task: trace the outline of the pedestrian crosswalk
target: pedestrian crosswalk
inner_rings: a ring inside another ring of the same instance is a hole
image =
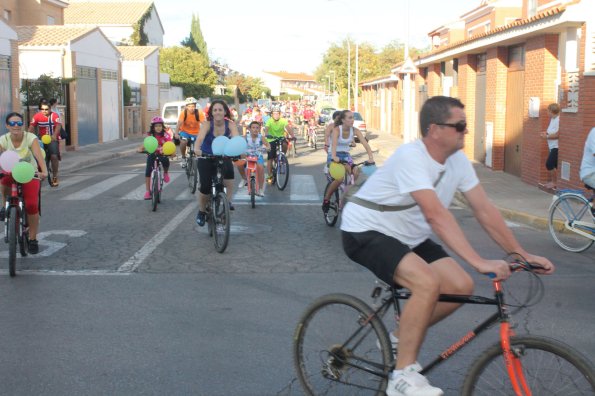
[[[135,201],[142,200],[146,189],[144,174],[139,171],[116,175],[96,174],[88,174],[68,176],[61,178],[59,187],[52,188],[48,186],[43,186],[43,194],[45,199],[51,199],[54,195],[58,200],[75,201],[81,201],[99,199],[103,196],[109,194],[116,199],[127,201]],[[264,197],[256,197],[257,203],[266,204],[278,204],[283,202],[306,203],[319,203],[322,198],[321,192],[324,188],[323,184],[318,186],[313,175],[303,174],[290,175],[289,184],[284,191],[279,191],[277,187],[265,184]],[[178,201],[189,201],[196,200],[198,195],[190,193],[185,172],[170,172],[170,182],[164,184],[164,199]],[[247,187],[237,188],[237,184],[233,184],[235,190],[232,202],[244,203],[250,200]]]

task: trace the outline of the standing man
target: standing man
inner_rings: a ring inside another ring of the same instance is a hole
[[[264,126],[264,130],[263,132],[265,136],[269,135],[272,137],[267,139],[270,145],[270,150],[268,154],[267,167],[268,177],[267,182],[272,184],[272,163],[276,158],[276,154],[277,142],[273,142],[274,138],[285,137],[290,137],[290,131],[288,126],[288,122],[285,118],[281,118],[280,108],[274,107],[272,111],[272,117],[268,119],[268,120]],[[287,144],[285,140],[282,147],[283,152],[286,152],[287,148]]]
[[[580,178],[582,182],[583,182],[592,189],[595,189],[595,128],[592,128],[586,140],[580,169]]]
[[[343,209],[341,225],[344,251],[351,259],[372,271],[377,277],[389,284],[397,284],[410,290],[412,294],[401,315],[398,333],[391,333],[391,340],[398,350],[395,370],[391,374],[386,392],[388,396],[419,395],[434,396],[443,395],[442,390],[431,385],[420,372],[422,368],[416,361],[428,328],[454,312],[460,304],[436,302],[439,294],[472,294],[474,287],[472,277],[431,237],[434,233],[448,248],[482,274],[494,274],[497,281],[510,277],[510,266],[503,260],[484,259],[471,245],[454,217],[448,208],[457,190],[463,193],[478,221],[494,241],[507,253],[518,253],[530,262],[541,266],[540,273],[549,274],[555,270],[553,264],[546,258],[531,254],[522,247],[504,221],[498,209],[491,203],[479,181],[470,162],[462,151],[467,130],[464,106],[458,99],[437,95],[426,101],[420,112],[421,139],[401,146],[392,155],[367,181]]]
[[[180,140],[180,150],[182,157],[182,167],[186,168],[186,148],[190,139],[192,145],[198,136],[201,122],[205,121],[205,116],[201,111],[197,109],[197,100],[193,97],[189,97],[185,99],[186,106],[184,111],[180,114],[177,125],[178,137]]]
[[[45,99],[42,99],[39,104],[38,107],[40,111],[34,115],[28,129],[28,132],[35,133],[40,141],[42,137],[47,134],[51,137],[51,142],[44,148],[46,151],[46,155],[49,155],[52,169],[52,179],[49,184],[53,187],[57,187],[59,184],[58,174],[59,168],[59,162],[61,159],[59,147],[60,133],[62,121],[61,121],[58,113],[52,112],[49,102]],[[36,126],[37,128],[37,132],[35,132]]]

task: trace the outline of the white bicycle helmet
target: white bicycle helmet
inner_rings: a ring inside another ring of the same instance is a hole
[[[197,104],[198,102],[196,98],[193,97],[189,97],[185,99],[185,104],[188,105],[193,104]]]

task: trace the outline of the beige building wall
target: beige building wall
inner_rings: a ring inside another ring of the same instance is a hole
[[[9,20],[5,20],[10,26],[35,25],[64,25],[64,20],[63,14],[64,8],[69,5],[63,1],[64,6],[60,6],[52,2],[45,0],[0,0],[0,17],[4,19],[5,13],[11,16]]]

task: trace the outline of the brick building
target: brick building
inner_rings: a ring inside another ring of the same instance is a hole
[[[525,182],[536,185],[547,180],[547,173],[544,164],[548,154],[547,142],[539,134],[547,129],[549,121],[546,109],[549,103],[557,102],[561,105],[559,151],[559,187],[581,187],[578,173],[586,136],[595,123],[595,2],[586,0],[483,0],[478,7],[462,15],[458,21],[448,23],[430,33],[434,49],[413,61],[419,71],[414,75],[415,83],[410,96],[414,119],[426,98],[437,95],[457,96],[465,103],[469,128],[464,149],[468,157],[489,167],[519,176]],[[405,129],[402,112],[405,102],[403,84],[406,75],[399,73],[402,65],[396,65],[392,75],[360,83],[363,93],[363,110],[369,125],[403,138]]]

